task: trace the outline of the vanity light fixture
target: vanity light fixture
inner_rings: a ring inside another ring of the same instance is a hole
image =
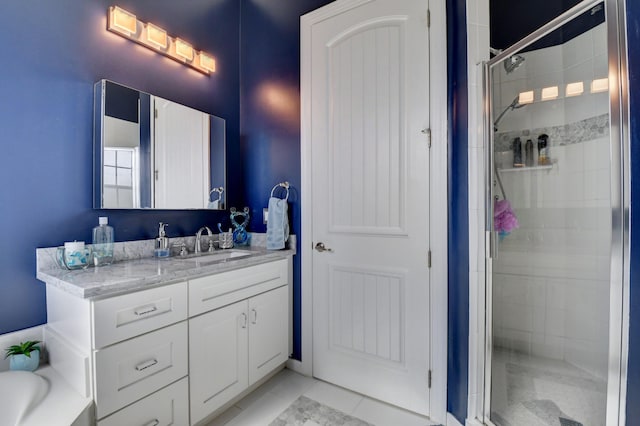
[[[166,31],[159,27],[151,23],[147,23],[145,26],[146,32],[146,38],[147,42],[151,44],[155,47],[161,49],[166,49],[168,44],[168,37]]]
[[[525,92],[520,92],[519,95],[518,99],[518,103],[522,105],[527,104],[533,103],[534,101],[534,91],[529,91]]]
[[[192,46],[188,43],[184,41],[179,38],[175,38],[175,53],[181,58],[188,61],[192,61],[194,56],[194,50]]]
[[[136,34],[137,30],[137,19],[135,15],[117,6],[112,6],[109,10],[108,28],[112,31],[116,32],[122,35],[130,37]]]
[[[582,81],[580,82],[571,83],[567,84],[565,93],[567,98],[568,97],[577,96],[582,94],[584,91],[584,84]]]
[[[108,21],[107,28],[108,30],[144,46],[192,68],[204,74],[208,75],[216,71],[216,62],[214,58],[207,53],[200,51],[196,51],[191,44],[177,37],[170,37],[164,29],[151,23],[142,22],[137,19],[136,15],[117,6],[110,6],[108,12]]]
[[[211,56],[203,52],[199,52],[198,59],[201,67],[209,71],[210,72],[215,72],[216,68],[216,64],[215,59]]]
[[[550,86],[552,87],[547,87],[542,89],[541,98],[542,101],[545,101],[554,99],[558,98],[559,93],[559,89],[558,86]]]
[[[598,93],[606,91],[610,90],[609,89],[609,85],[608,78],[604,78],[600,79],[596,79],[591,82],[591,93]]]

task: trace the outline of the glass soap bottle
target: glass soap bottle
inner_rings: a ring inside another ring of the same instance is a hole
[[[99,226],[93,227],[93,258],[95,266],[102,266],[111,264],[113,262],[114,240],[114,231],[113,227],[109,226],[107,217],[99,217]]]

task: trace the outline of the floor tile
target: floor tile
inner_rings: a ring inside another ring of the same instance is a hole
[[[402,409],[365,397],[364,396],[362,400],[351,414],[355,417],[378,426],[425,426],[434,424],[426,418]]]
[[[287,409],[291,402],[287,400],[270,393],[267,393],[260,398],[230,421],[224,426],[267,426],[285,410]]]
[[[214,419],[214,420],[205,426],[222,426],[226,425],[234,418],[242,412],[242,409],[236,406],[232,406]]]
[[[315,379],[295,373],[290,370],[283,370],[285,371],[275,378],[274,383],[269,392],[288,400],[292,402],[319,382]],[[290,372],[289,374],[284,372]]]
[[[348,414],[351,414],[358,404],[362,401],[363,397],[360,395],[336,386],[320,381],[319,381],[303,394],[307,397],[321,403]]]

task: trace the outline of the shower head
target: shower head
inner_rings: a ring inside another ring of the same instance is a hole
[[[527,105],[528,104],[520,104],[519,101],[519,96],[516,96],[510,105],[505,108],[502,112],[497,118],[494,123],[494,132],[498,132],[498,125],[507,112],[512,110],[521,108]]]
[[[512,56],[508,58],[503,62],[506,73],[509,74],[517,69],[525,60],[526,59],[522,56],[517,54]]]
[[[505,70],[507,74],[509,74],[516,70],[525,60],[524,56],[517,54],[511,56],[504,60],[503,65]],[[501,49],[490,48],[489,49],[491,54],[496,55],[500,54],[503,50]]]

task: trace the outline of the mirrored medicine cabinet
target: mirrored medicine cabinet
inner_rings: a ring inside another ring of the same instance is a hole
[[[94,86],[94,209],[225,209],[226,182],[225,163],[225,120],[177,103],[107,80],[100,80]]]

